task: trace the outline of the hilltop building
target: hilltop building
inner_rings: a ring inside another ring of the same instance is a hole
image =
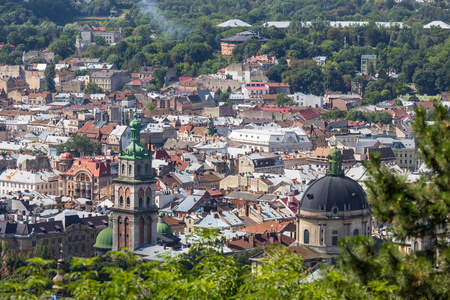
[[[232,51],[236,46],[245,42],[251,39],[256,41],[259,42],[264,43],[269,41],[270,40],[264,37],[263,37],[258,33],[248,31],[244,31],[244,32],[239,33],[236,35],[222,39],[221,40],[221,54],[224,55],[232,55]]]

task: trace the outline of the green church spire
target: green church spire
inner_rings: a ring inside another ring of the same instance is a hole
[[[135,105],[134,119],[130,122],[129,126],[131,131],[131,143],[125,150],[123,155],[122,153],[118,156],[121,158],[135,159],[140,158],[147,158],[152,154],[146,152],[145,148],[140,144],[140,132],[142,125],[138,118],[137,109]]]

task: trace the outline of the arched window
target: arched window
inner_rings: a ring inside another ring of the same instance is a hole
[[[146,200],[146,206],[149,207],[150,205],[150,197],[147,197]]]
[[[132,165],[129,165],[128,175],[131,176],[132,174]]]
[[[123,196],[120,196],[119,201],[119,205],[122,206],[123,206]]]
[[[306,230],[304,230],[304,244],[309,244],[309,232],[306,228]]]
[[[140,175],[141,173],[141,167],[139,164],[137,167],[137,175]]]
[[[359,231],[360,230],[356,229],[354,231],[354,236],[358,236],[359,235]]]
[[[332,245],[335,246],[337,245],[338,239],[338,232],[339,231],[336,230],[332,231]]]
[[[125,175],[126,169],[125,164],[122,164],[122,174]]]
[[[127,197],[126,200],[126,204],[128,208],[130,205],[130,197]]]
[[[141,208],[143,205],[143,201],[142,197],[139,197],[139,207]]]
[[[419,247],[419,243],[416,241],[414,244],[414,251],[419,251],[420,250]]]

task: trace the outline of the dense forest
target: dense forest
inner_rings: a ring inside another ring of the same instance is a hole
[[[268,80],[289,83],[294,91],[322,95],[327,90],[350,92],[356,85],[363,90],[365,103],[372,104],[385,100],[395,99],[396,95],[414,92],[434,95],[448,89],[450,77],[449,32],[439,28],[423,29],[423,25],[432,20],[449,21],[448,10],[448,0],[425,4],[397,3],[392,0],[380,1],[309,1],[301,0],[289,1],[205,0],[188,1],[170,0],[154,3],[131,0],[93,0],[87,5],[68,0],[31,0],[27,3],[2,0],[0,4],[0,42],[16,45],[16,52],[6,45],[0,49],[0,63],[21,64],[21,51],[47,48],[56,54],[56,61],[70,58],[75,49],[76,25],[86,23],[104,26],[109,30],[121,30],[124,38],[114,46],[104,47],[91,46],[82,57],[97,57],[120,68],[135,71],[142,65],[157,65],[165,67],[174,67],[179,76],[196,76],[200,74],[213,73],[233,62],[239,62],[254,54],[273,54],[279,59],[279,63],[267,72]],[[251,30],[271,40],[265,44],[250,40],[235,48],[231,57],[220,55],[220,40],[245,30],[241,28],[218,28],[217,24],[231,18],[239,18],[255,26]],[[370,70],[371,75],[378,75],[379,80],[367,82],[365,78],[355,76],[360,70],[360,57],[365,54],[377,54],[376,69]],[[370,22],[366,26],[343,28],[333,28],[328,25],[329,20],[357,20]],[[286,32],[261,26],[265,21],[290,20],[291,24]],[[375,21],[401,21],[411,26],[410,29],[376,27]],[[76,19],[91,16],[108,16],[111,10],[116,10],[121,17],[84,20]],[[327,64],[323,67],[318,66],[310,59],[316,56],[327,56]],[[311,27],[302,26],[302,21],[312,21]],[[389,72],[393,72],[398,76],[390,77]]]

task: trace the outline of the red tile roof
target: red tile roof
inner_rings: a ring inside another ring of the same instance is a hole
[[[97,160],[94,158],[77,158],[73,163],[71,168],[64,174],[69,175],[75,175],[79,172],[83,171],[96,177],[101,177],[110,176],[111,174],[110,162],[106,160]]]
[[[211,197],[218,196],[223,196],[223,195],[219,190],[215,190],[209,189],[211,190],[207,190],[207,191]]]
[[[276,221],[269,221],[249,227],[240,230],[240,231],[257,234],[259,233],[261,234],[269,232],[283,232],[286,227],[293,222],[289,221],[285,222],[279,223]]]
[[[243,88],[247,89],[248,90],[269,90],[269,88],[265,86],[244,86]]]
[[[261,108],[260,109],[260,110],[265,111],[278,111],[284,114],[290,112],[291,110],[290,108],[286,108],[270,107],[263,107]]]
[[[315,111],[310,108],[303,110],[299,112],[303,117],[304,118],[307,120],[319,117],[319,116]]]

